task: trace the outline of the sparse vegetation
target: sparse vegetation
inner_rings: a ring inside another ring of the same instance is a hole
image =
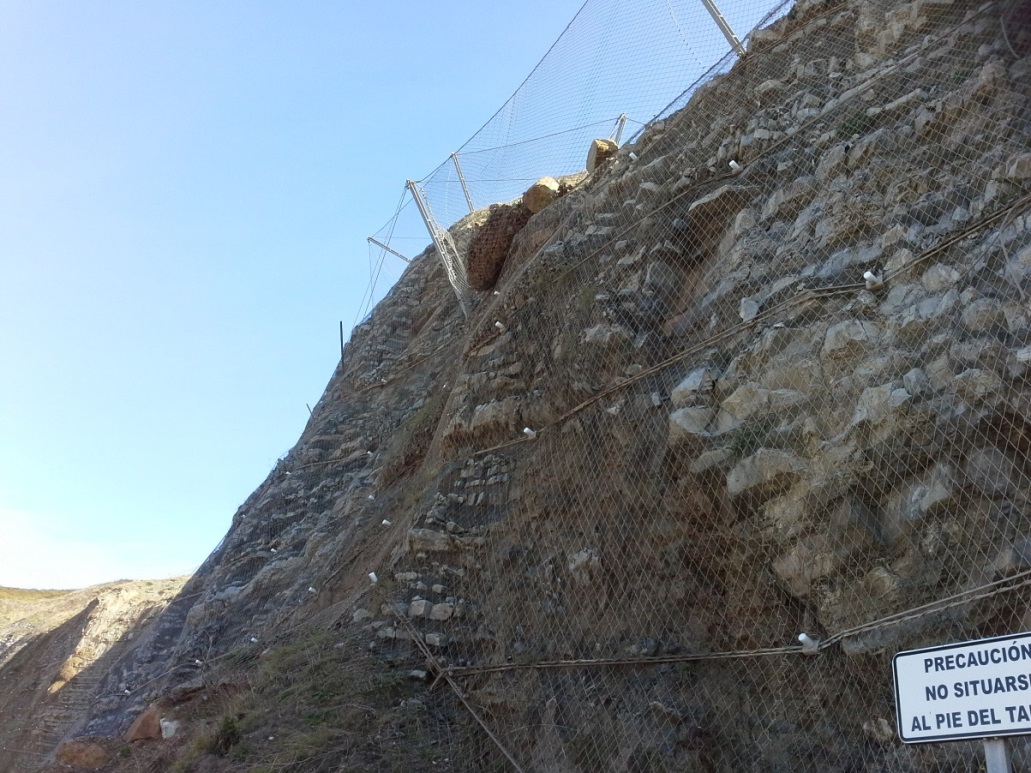
[[[426,704],[416,696],[422,688],[407,677],[407,668],[381,661],[355,641],[343,639],[324,629],[301,634],[290,643],[267,650],[257,662],[243,663],[246,673],[235,671],[233,679],[246,678],[246,686],[233,693],[218,693],[215,700],[197,699],[183,725],[189,735],[178,748],[174,760],[162,760],[164,767],[178,772],[234,770],[261,771],[358,770],[403,770],[420,769],[411,757],[426,753],[419,736],[426,731]]]
[[[742,458],[748,456],[762,446],[772,428],[771,424],[765,420],[743,425],[733,435],[728,448],[736,458]]]
[[[236,718],[231,716],[227,716],[222,719],[217,733],[212,743],[210,751],[220,756],[224,756],[236,745],[241,741],[241,732]]]
[[[843,139],[847,139],[854,136],[862,136],[868,133],[873,127],[875,122],[874,118],[866,114],[865,109],[854,112],[851,114],[838,126],[837,131],[838,136]]]

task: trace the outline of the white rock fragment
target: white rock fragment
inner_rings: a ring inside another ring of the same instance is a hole
[[[373,584],[378,582],[378,577],[375,571],[371,571],[373,572],[368,573],[368,576]]]
[[[162,717],[159,721],[161,734],[162,739],[169,739],[174,738],[178,729],[179,723],[180,722]]]

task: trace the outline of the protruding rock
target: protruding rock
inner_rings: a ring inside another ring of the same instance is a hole
[[[674,407],[682,407],[689,404],[701,393],[708,393],[713,390],[717,373],[713,368],[702,367],[696,369],[686,376],[671,392],[671,402]]]
[[[858,424],[862,422],[880,423],[885,421],[903,405],[911,399],[909,392],[903,388],[897,388],[890,384],[883,385],[864,389],[857,404],[852,420],[852,424]]]
[[[669,426],[670,430],[669,443],[674,446],[700,436],[705,436],[709,434],[707,429],[714,416],[714,409],[706,407],[684,407],[671,413]]]
[[[698,226],[705,221],[718,221],[724,223],[733,215],[739,212],[743,204],[758,193],[759,189],[755,186],[735,185],[728,184],[723,186],[691,203],[687,210],[691,221],[690,225]]]
[[[534,214],[539,212],[555,201],[560,195],[560,184],[555,178],[548,176],[542,178],[535,183],[523,194],[522,201],[524,207]]]
[[[1024,153],[1014,157],[1007,167],[1006,174],[1007,178],[1013,180],[1024,180],[1031,177],[1031,153]]]
[[[838,567],[839,561],[829,540],[825,535],[819,535],[797,542],[790,551],[773,561],[773,570],[778,579],[797,597],[804,598],[809,595],[812,583],[821,578],[831,575]]]
[[[954,268],[941,263],[937,263],[929,268],[922,276],[921,281],[925,288],[932,292],[943,292],[954,286],[959,280],[961,276],[959,272]]]
[[[409,547],[410,551],[441,552],[449,550],[453,546],[449,535],[432,529],[418,528],[409,529],[408,535]]]
[[[583,341],[586,344],[592,344],[606,346],[616,343],[632,340],[633,334],[623,326],[619,325],[611,325],[599,324],[585,331]]]
[[[732,495],[765,493],[771,489],[784,489],[798,478],[806,469],[806,463],[792,453],[774,449],[761,449],[754,454],[740,461],[727,475],[727,490]]]
[[[592,173],[602,166],[610,159],[614,156],[618,149],[618,145],[613,141],[609,139],[596,139],[592,141],[589,151],[586,165],[587,171]]]
[[[907,392],[914,396],[918,396],[930,391],[930,385],[928,377],[924,371],[920,368],[913,368],[903,376],[903,385]]]
[[[143,740],[152,740],[162,738],[162,732],[160,722],[161,707],[157,704],[150,704],[133,722],[122,737],[128,743]]]
[[[161,718],[160,722],[161,738],[166,740],[174,738],[178,731],[180,722],[177,720],[165,718]]]
[[[432,605],[428,615],[429,619],[437,621],[443,621],[451,619],[455,613],[455,608],[454,604],[445,602]]]
[[[432,602],[425,599],[414,599],[409,603],[408,610],[409,617],[418,618],[428,617],[432,608]]]
[[[908,534],[929,515],[933,515],[946,508],[953,502],[957,493],[952,467],[941,462],[919,477],[911,479],[890,494],[883,507],[881,534],[887,542],[893,542]]]
[[[776,191],[767,201],[762,211],[762,219],[767,220],[775,217],[786,218],[796,216],[802,209],[815,196],[816,188],[814,178],[810,177],[801,177]]]
[[[645,276],[644,285],[647,290],[654,293],[660,297],[666,298],[672,295],[678,290],[681,280],[679,273],[667,263],[661,260],[655,260],[648,264]]]
[[[966,400],[975,401],[983,400],[993,395],[997,396],[1002,394],[1003,388],[1002,379],[993,371],[978,369],[969,369],[960,374],[953,379],[952,384],[956,392]]]
[[[759,302],[752,298],[742,298],[739,305],[739,315],[742,320],[746,322],[750,321],[758,315],[761,307]]]
[[[596,550],[589,548],[584,548],[568,558],[568,568],[571,576],[578,585],[589,585],[592,575],[592,570],[599,565],[599,558]]]
[[[878,329],[873,323],[863,320],[845,320],[831,326],[827,331],[822,349],[824,357],[839,359],[845,359],[856,355],[868,347],[877,339]]]
[[[1001,302],[993,298],[981,298],[970,303],[962,312],[961,321],[966,328],[976,333],[994,333],[1006,330],[1007,326],[1006,316]]]

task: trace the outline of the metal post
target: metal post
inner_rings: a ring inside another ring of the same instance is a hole
[[[1005,739],[999,738],[990,738],[984,740],[984,747],[987,773],[1011,773],[1011,769],[1008,751]]]
[[[461,186],[466,199],[470,214],[474,212],[475,210],[471,196],[465,179],[456,153],[452,152],[450,155],[456,169]]]
[[[367,237],[367,241],[379,247],[407,263],[410,264],[411,260],[395,250],[371,236]]]
[[[341,364],[341,368],[343,368],[344,358],[345,353],[344,330],[342,319],[339,323],[340,342]]]
[[[419,189],[417,183],[407,179],[406,184],[418,208],[451,284],[455,292],[464,315],[468,317],[470,309],[470,302],[468,296],[468,283],[465,276],[465,271],[456,247],[449,233],[438,225]]]
[[[746,50],[728,23],[725,19],[713,0],[701,0],[706,9],[712,17],[715,22],[738,56],[745,56]]]
[[[436,226],[435,220],[430,213],[421,193],[418,188],[417,184],[411,180],[407,180],[406,184],[409,189],[441,260],[447,265],[448,250],[443,244]]]
[[[627,119],[627,115],[623,112],[617,119],[612,138],[615,143],[619,145],[621,140],[622,134],[624,130]]]

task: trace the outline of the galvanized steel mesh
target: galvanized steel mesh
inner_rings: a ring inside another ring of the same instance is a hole
[[[391,570],[399,587],[392,647],[421,641],[441,689],[458,690],[496,736],[495,757],[470,767],[533,770],[972,770],[981,763],[977,742],[903,746],[896,736],[890,660],[900,650],[1027,630],[1031,550],[1028,271],[1031,267],[1028,27],[1020,3],[805,3],[750,37],[749,52],[689,92],[690,102],[649,126],[605,168],[554,205],[514,243],[499,283],[470,319],[464,371],[454,376],[428,459],[420,474],[437,476],[436,497],[417,518],[410,552]],[[1011,742],[1015,768],[1029,770],[1031,748],[1020,738]],[[454,203],[453,183],[443,168],[428,182]],[[536,176],[574,171],[557,165],[518,173],[522,186]],[[462,157],[467,178],[517,176],[514,172],[471,172]],[[796,639],[802,631],[818,644],[808,653]],[[741,2],[756,19],[771,9]]]
[[[344,515],[405,524],[405,545],[384,559],[347,641],[378,662],[424,670],[431,687],[420,699],[430,718],[416,723],[431,753],[390,758],[422,769],[560,771],[969,771],[983,764],[978,741],[904,746],[897,736],[890,659],[898,651],[1031,630],[1031,376],[1031,89],[1031,11],[1024,0],[804,1],[790,7],[746,0],[720,7],[749,50],[737,58],[699,3],[590,1],[513,98],[457,154],[476,207],[517,199],[535,179],[580,171],[589,140],[610,135],[618,115],[658,116],[604,165],[527,221],[512,242],[496,284],[484,292],[457,288],[474,300],[468,314],[411,322],[456,330],[441,351],[406,347],[407,333],[379,327],[375,313],[361,327],[391,356],[347,365],[348,389],[367,394],[424,367],[427,383],[389,447],[368,450],[383,462],[360,482],[369,510]],[[487,216],[470,214],[451,159],[420,183],[438,217],[451,229],[460,258]],[[299,489],[317,482],[321,509],[338,493],[320,461],[291,467]],[[1014,737],[1009,748],[1014,770],[1031,771],[1031,744]],[[429,250],[408,269],[432,281]],[[402,279],[394,298],[420,289]]]

